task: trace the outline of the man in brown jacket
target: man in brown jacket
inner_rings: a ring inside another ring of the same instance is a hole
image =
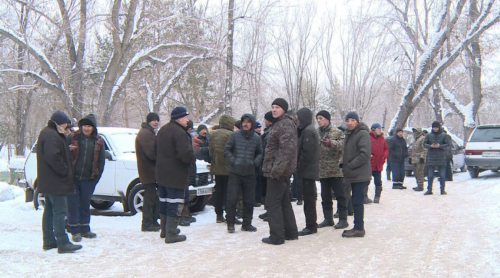
[[[153,231],[157,231],[162,227],[161,238],[165,237],[165,233],[164,226],[166,222],[166,216],[164,213],[160,214],[161,226],[157,222],[159,211],[159,201],[157,191],[157,186],[155,173],[156,153],[154,146],[156,138],[156,134],[155,131],[158,127],[160,119],[158,114],[152,112],[147,115],[146,122],[141,124],[141,129],[137,135],[135,143],[138,170],[140,182],[144,187],[144,194],[142,214],[142,225],[141,230],[144,232]]]
[[[267,186],[266,203],[268,222],[270,229],[270,236],[261,240],[265,243],[277,245],[284,244],[285,239],[290,240],[298,239],[298,231],[294,213],[290,201],[290,178],[297,166],[297,135],[298,120],[288,112],[288,104],[286,100],[282,98],[276,98],[272,104],[272,113],[275,120],[273,127],[268,135],[263,164],[263,175],[268,178]]]
[[[187,131],[186,127],[189,120],[189,114],[184,107],[176,107],[171,112],[171,120],[159,130],[156,142],[157,157],[156,164],[156,180],[159,186],[158,191],[160,199],[160,212],[166,214],[166,232],[165,243],[174,243],[186,240],[186,236],[180,234],[177,228],[184,206],[185,192],[188,188],[189,167],[195,162],[195,158],[191,138]]]

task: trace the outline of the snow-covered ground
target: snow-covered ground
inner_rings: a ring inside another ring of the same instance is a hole
[[[216,224],[212,206],[197,216],[198,221],[189,227],[181,227],[182,233],[188,237],[186,242],[166,245],[157,233],[140,233],[141,216],[124,217],[92,216],[91,227],[99,236],[95,239],[84,239],[82,243],[85,248],[73,254],[58,254],[56,250],[43,251],[41,237],[41,210],[35,211],[31,203],[24,203],[23,190],[0,183],[0,195],[7,199],[0,202],[0,277],[187,277],[500,277],[500,177],[500,173],[487,172],[481,173],[478,179],[470,180],[468,173],[456,173],[454,182],[447,183],[448,196],[439,195],[425,196],[410,189],[415,185],[414,178],[407,178],[405,184],[409,190],[392,190],[389,182],[385,181],[380,204],[365,205],[365,222],[366,234],[365,238],[347,239],[341,237],[342,231],[331,228],[321,228],[317,234],[304,237],[280,246],[271,246],[261,243],[261,238],[268,236],[268,225],[256,216],[264,212],[262,207],[254,210],[254,224],[258,229],[256,233],[241,232],[238,228],[236,234],[227,234],[225,224]],[[305,223],[302,207],[293,204],[299,229],[303,228]],[[323,220],[319,196],[317,205],[319,221]],[[119,210],[122,206],[116,203],[112,209]],[[373,198],[373,184],[369,194]],[[348,218],[352,227],[352,217]]]

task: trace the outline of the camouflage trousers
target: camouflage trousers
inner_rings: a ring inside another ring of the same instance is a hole
[[[416,180],[418,187],[423,187],[425,175],[424,173],[425,165],[424,163],[418,163],[414,164],[414,171]]]

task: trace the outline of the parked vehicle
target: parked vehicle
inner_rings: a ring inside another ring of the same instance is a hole
[[[91,200],[91,206],[97,209],[108,209],[116,202],[122,202],[125,212],[129,211],[134,214],[142,210],[144,189],[144,186],[140,183],[138,175],[135,151],[135,139],[139,130],[127,128],[103,127],[99,127],[99,133],[102,137],[105,144],[106,156],[106,161],[104,170],[101,178],[95,189],[94,193]],[[197,173],[196,178],[191,178],[189,187],[190,199],[190,210],[194,212],[203,210],[214,189],[214,184],[211,176],[209,172],[209,164],[203,161],[197,160]],[[37,192],[36,180],[37,176],[36,145],[36,141],[26,160],[24,169],[25,179],[23,182],[25,189],[25,198],[26,202],[32,201],[36,209],[40,205],[44,205],[44,195]]]
[[[452,162],[452,169],[457,171],[466,172],[467,168],[465,161],[465,153],[463,145],[463,141],[454,135],[449,135],[452,139],[452,151],[453,155]],[[409,160],[411,156],[412,144],[414,143],[410,143],[408,147],[408,156],[405,160],[405,176],[412,176],[414,173],[414,166],[409,163]],[[428,130],[429,132],[433,129],[429,128],[424,128],[424,130]],[[404,132],[407,132],[408,127]]]
[[[470,137],[465,150],[465,163],[467,164],[467,168],[470,174],[471,178],[477,178],[480,172],[487,170],[490,170],[494,172],[498,172],[500,168],[500,124],[491,124],[487,125],[482,125],[475,128]]]

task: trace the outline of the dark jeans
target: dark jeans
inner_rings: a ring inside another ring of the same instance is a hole
[[[316,182],[311,179],[302,179],[304,204],[303,208],[306,222],[306,227],[312,230],[317,231],[317,218],[316,205],[317,193]]]
[[[354,211],[354,229],[357,230],[364,230],[364,204],[363,204],[366,188],[370,182],[371,181],[365,181],[367,182],[363,182],[351,183],[352,193],[352,200]]]
[[[347,220],[347,213],[348,199],[349,195],[347,192],[346,187],[347,185],[343,184],[343,178],[337,177],[331,177],[329,178],[320,179],[321,187],[322,207],[324,211],[333,211],[333,200],[332,190],[337,202],[337,208],[339,212],[339,220]]]
[[[83,180],[75,179],[74,182],[76,191],[75,194],[67,194],[68,208],[67,218],[68,228],[68,232],[73,233],[71,234],[90,232],[90,227],[89,225],[91,216],[90,213],[90,200],[95,189],[96,185],[96,180]]]
[[[243,225],[250,225],[253,216],[253,212],[255,196],[255,175],[246,176],[242,176],[231,173],[229,173],[229,179],[227,195],[226,206],[226,215],[227,223],[231,224],[235,222],[236,212],[236,206],[239,200],[240,192],[242,193],[243,207]]]
[[[160,186],[158,186],[158,192],[160,204],[160,213],[164,214],[168,217],[174,217],[176,218],[181,217],[185,202],[185,191],[188,189],[182,189]]]
[[[262,173],[260,170],[256,170],[255,180],[256,178],[255,187],[255,203],[262,203],[263,189],[263,184]]]
[[[435,168],[438,168],[439,172],[439,178],[441,190],[445,188],[446,174],[446,165],[442,165],[440,166],[428,166],[428,190],[431,191],[432,191],[433,181],[435,173],[434,174]]]
[[[402,183],[404,182],[405,174],[404,162],[389,161],[392,174],[392,179],[393,183]]]
[[[295,238],[298,237],[298,231],[294,214],[289,195],[290,189],[290,177],[281,177],[277,179],[268,178],[267,184],[266,205],[268,218],[268,222],[270,230],[270,239],[274,242],[283,242],[285,237]]]
[[[217,215],[223,215],[223,212],[226,204],[228,185],[229,177],[224,175],[215,175],[215,183],[214,202],[214,208]]]
[[[45,194],[45,203],[42,220],[42,226],[43,240],[44,244],[48,244],[51,242],[56,242],[60,246],[70,241],[66,233],[65,228],[65,223],[66,213],[68,208],[67,203],[67,195],[63,195]]]
[[[157,190],[157,186],[156,182],[151,184],[144,184],[144,189],[145,187],[144,194],[143,204],[142,217],[142,227],[149,227],[153,225],[153,223],[157,223],[158,216],[159,212],[159,200]]]
[[[291,198],[295,198],[298,200],[303,200],[303,190],[302,179],[299,179],[296,174],[295,172],[293,175],[293,181],[291,185]]]
[[[383,190],[382,186],[381,171],[372,171],[372,175],[374,180],[375,188],[375,196],[376,196],[380,197],[381,193]]]

